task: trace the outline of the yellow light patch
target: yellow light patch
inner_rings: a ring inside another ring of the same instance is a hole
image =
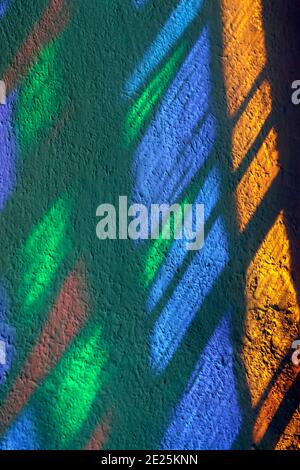
[[[277,149],[277,132],[272,128],[258,152],[255,158],[247,169],[236,190],[236,199],[238,222],[240,231],[243,231],[255,213],[278,174],[280,170],[279,163],[279,155]]]
[[[272,108],[271,88],[268,82],[264,81],[261,86],[257,89],[237,123],[233,131],[232,144],[232,165],[234,170],[237,170],[244,158],[251,148],[262,129],[268,116],[270,115]]]
[[[299,432],[300,412],[300,406],[295,412],[293,416],[277,444],[274,450],[287,450],[291,449],[300,450]]]
[[[262,16],[262,0],[221,0],[222,9],[224,52],[224,71],[228,110],[228,114],[232,116],[236,113],[255,84],[255,82],[262,71],[266,63],[266,54]]]
[[[248,268],[246,282],[246,302],[247,306],[244,345],[242,355],[246,370],[248,384],[253,406],[256,406],[277,370],[279,365],[290,349],[293,340],[297,335],[297,325],[299,321],[299,308],[297,302],[297,296],[294,286],[291,271],[290,246],[283,219],[283,213],[281,212]]]

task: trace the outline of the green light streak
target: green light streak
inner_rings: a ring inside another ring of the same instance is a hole
[[[100,327],[94,326],[88,328],[84,333],[79,336],[68,350],[52,373],[45,381],[36,398],[39,403],[47,403],[49,407],[49,415],[46,421],[47,442],[54,448],[59,449],[67,448],[80,430],[90,411],[92,405],[96,397],[104,382],[104,377],[103,368],[107,360],[107,351],[102,341],[102,331]],[[54,432],[49,435],[49,429]]]
[[[164,239],[164,235],[169,222],[167,221],[163,228],[159,238],[153,242],[147,253],[145,263],[145,267],[144,271],[142,275],[142,281],[143,285],[147,288],[151,283],[154,279],[168,252],[174,240],[174,233],[178,228],[178,224],[174,226],[174,217],[171,213],[171,221],[170,239]],[[180,204],[181,210],[183,214],[184,204],[191,204],[195,197],[196,193],[196,187],[190,190],[188,194]]]
[[[57,271],[61,263],[70,247],[70,241],[67,235],[67,230],[70,214],[69,204],[63,199],[58,199],[52,208],[45,214],[43,218],[34,229],[23,246],[20,251],[18,260],[20,266],[24,267],[20,277],[20,283],[17,294],[19,299],[22,303],[21,311],[18,317],[19,322],[25,320],[28,322],[28,313],[32,318],[34,313],[42,304],[53,281]]]
[[[37,143],[41,137],[41,133],[49,128],[53,123],[58,114],[59,108],[59,101],[61,101],[61,86],[62,78],[59,72],[60,68],[57,57],[58,49],[58,41],[56,40],[47,47],[42,50],[37,61],[32,67],[21,88],[19,96],[16,114],[16,123],[18,135],[18,140],[21,151],[25,151],[33,145]]]
[[[187,48],[187,44],[184,41],[176,50],[158,74],[155,76],[146,89],[130,110],[127,115],[125,123],[125,140],[127,147],[136,139],[139,132],[143,125],[149,117],[154,106],[163,94],[172,78]]]
[[[164,226],[158,239],[154,241],[154,242],[150,248],[146,257],[146,262],[145,269],[143,275],[143,283],[147,288],[154,278],[168,251],[170,247],[174,240],[174,233],[178,227],[178,223],[176,226],[174,223],[174,215],[171,213],[170,222],[166,220],[166,224]],[[170,239],[165,239],[166,227],[168,227],[169,223],[171,228],[170,233]],[[180,204],[181,210],[183,209],[183,205],[187,203],[186,200]]]

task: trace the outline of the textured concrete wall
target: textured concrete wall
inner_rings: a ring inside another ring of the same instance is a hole
[[[291,83],[299,78],[299,3],[295,0],[74,0],[0,1],[1,77],[6,86],[6,104],[0,104],[0,443],[1,449],[299,449],[299,368],[291,364],[291,343],[299,337],[299,220],[298,110],[291,102]],[[120,194],[147,206],[154,203],[205,204],[205,244],[200,251],[189,251],[184,240],[141,240],[98,240],[96,209],[100,203],[118,204]]]

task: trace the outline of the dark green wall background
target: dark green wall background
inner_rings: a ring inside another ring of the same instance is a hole
[[[10,9],[0,21],[1,52],[0,77],[8,77],[9,91],[18,94],[14,106],[14,123],[17,143],[16,182],[15,188],[1,214],[0,275],[9,300],[6,309],[7,320],[14,333],[13,345],[15,352],[11,368],[0,389],[0,422],[2,437],[20,418],[20,423],[15,432],[15,440],[21,446],[29,445],[24,436],[36,435],[39,449],[84,448],[91,440],[96,428],[95,446],[102,444],[108,449],[155,449],[160,447],[164,434],[198,360],[229,302],[233,307],[231,332],[235,377],[243,423],[233,447],[246,450],[253,446],[251,431],[256,416],[251,406],[241,356],[242,340],[244,332],[244,279],[246,267],[253,256],[261,238],[260,223],[253,226],[252,237],[243,247],[238,240],[235,207],[229,163],[231,131],[227,121],[225,91],[222,64],[222,26],[219,0],[206,1],[201,12],[185,31],[179,42],[185,41],[188,54],[206,23],[211,27],[212,108],[218,119],[218,134],[209,162],[194,179],[186,194],[194,193],[203,183],[213,163],[220,163],[222,175],[222,194],[215,213],[223,215],[229,241],[229,262],[224,273],[204,304],[201,313],[193,322],[178,354],[162,375],[154,377],[149,365],[150,331],[160,311],[149,317],[146,311],[147,289],[143,281],[144,262],[151,242],[138,246],[130,241],[116,240],[99,241],[96,237],[96,207],[103,202],[117,205],[119,195],[131,195],[135,184],[131,172],[134,152],[158,106],[162,96],[154,104],[134,143],[128,147],[124,130],[127,113],[135,100],[123,96],[124,84],[178,3],[174,0],[152,0],[142,9],[135,9],[131,0],[52,0],[31,1],[15,0]],[[61,335],[53,328],[47,329],[34,359],[41,358],[39,371],[32,365],[24,369],[24,365],[45,328],[62,289],[65,294],[59,308],[71,319],[62,323],[64,331]],[[262,444],[261,448],[272,448],[290,416],[288,411],[278,422],[274,430]],[[262,225],[268,226],[276,210],[273,199],[261,212]],[[288,410],[295,409],[296,398],[291,396]],[[173,71],[173,77],[184,60],[183,55]],[[180,281],[182,271],[174,277],[173,287]],[[182,270],[188,266],[192,258],[192,253],[185,261]],[[166,54],[165,62],[171,57],[172,51]],[[40,22],[49,7],[45,22]],[[272,7],[266,2],[266,14]],[[276,116],[281,120],[281,107]],[[167,301],[167,292],[161,304]]]

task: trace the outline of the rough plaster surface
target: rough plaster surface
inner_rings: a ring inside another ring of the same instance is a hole
[[[0,201],[1,235],[0,258],[0,341],[6,344],[6,365],[0,364],[0,446],[4,449],[143,449],[174,448],[299,449],[299,371],[290,364],[290,346],[297,337],[299,325],[299,170],[297,160],[299,112],[290,104],[289,83],[300,77],[297,55],[299,48],[299,8],[294,0],[261,1],[261,8],[247,9],[243,0],[201,2],[197,1],[59,0],[15,1],[10,9],[6,1],[0,6],[1,76],[7,85],[8,99],[5,109],[0,106]],[[123,240],[99,241],[96,237],[96,207],[103,202],[117,204],[119,195],[133,196],[144,203],[194,201],[198,196],[207,207],[207,243],[202,253],[185,253],[181,245],[140,243]],[[254,80],[261,38],[265,41],[266,62],[262,73],[270,87],[264,92],[265,106],[259,108],[259,98],[246,113],[246,135],[234,136],[234,126],[259,84]],[[276,149],[265,142],[266,128],[257,124],[266,120],[276,131]],[[232,169],[239,158],[246,140],[249,152],[237,172]],[[135,70],[139,79],[147,73],[138,90],[130,94]],[[250,166],[262,145],[264,150],[257,166]],[[223,50],[233,42],[238,53]],[[226,77],[232,76],[233,87],[227,90]],[[230,115],[230,103],[237,114]],[[242,21],[235,25],[236,14]]]

